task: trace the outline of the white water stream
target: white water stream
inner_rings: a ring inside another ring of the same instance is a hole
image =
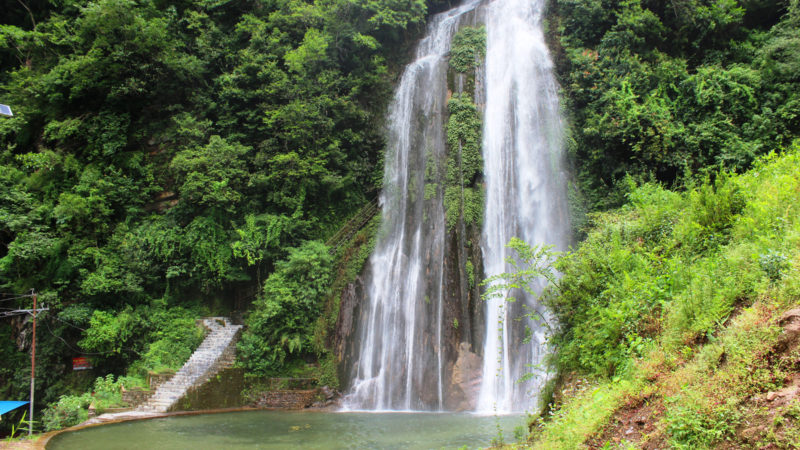
[[[553,69],[541,24],[545,0],[498,0],[489,4],[487,18],[486,101],[483,134],[484,173],[487,190],[483,236],[484,271],[487,277],[507,272],[506,256],[510,256],[506,245],[512,237],[518,237],[530,244],[553,245],[560,251],[566,248],[569,232],[565,177],[562,150],[563,130]],[[527,298],[521,293],[512,293],[518,302],[508,304],[502,299],[487,300],[486,335],[483,358],[483,378],[476,411],[506,413],[535,407],[536,395],[547,378],[540,367],[545,351],[545,330],[539,322],[529,320],[511,321],[524,313],[524,304],[542,314],[547,314],[535,299]],[[526,382],[518,382],[523,375],[530,372],[539,374]],[[530,342],[525,343],[526,327],[531,330]]]

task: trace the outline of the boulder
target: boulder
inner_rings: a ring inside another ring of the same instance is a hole
[[[461,411],[474,410],[479,392],[482,379],[482,359],[475,353],[470,350],[470,345],[462,341],[458,348],[458,356],[453,368],[451,380],[452,387],[449,391],[449,395],[446,402],[447,409]]]

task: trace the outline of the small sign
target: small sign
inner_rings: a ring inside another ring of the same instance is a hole
[[[10,106],[2,104],[0,104],[0,115],[11,117],[13,116]]]
[[[72,359],[73,367],[73,371],[86,370],[93,369],[87,357],[76,357]]]

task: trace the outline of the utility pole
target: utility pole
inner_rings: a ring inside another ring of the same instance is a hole
[[[35,363],[36,341],[36,329],[37,307],[37,293],[32,288],[31,292],[33,297],[33,310],[32,314],[33,318],[33,335],[32,339],[31,362],[30,398],[29,411],[29,437],[32,436],[32,431],[34,415],[34,398],[35,376]]]
[[[29,436],[32,436],[33,423],[35,392],[34,393],[35,383],[35,368],[36,346],[36,331],[37,313],[41,311],[48,311],[50,308],[38,308],[37,305],[38,296],[34,289],[31,289],[31,294],[26,294],[11,298],[16,299],[31,297],[33,298],[33,309],[19,309],[0,313],[0,318],[14,316],[24,314],[30,314],[33,319],[33,331],[31,347],[31,368],[29,414]]]

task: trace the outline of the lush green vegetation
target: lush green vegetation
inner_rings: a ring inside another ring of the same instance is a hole
[[[469,72],[475,69],[481,65],[486,53],[486,31],[484,26],[479,27],[464,27],[454,36],[451,44],[450,59],[449,63],[456,72],[464,74]]]
[[[561,43],[557,60],[571,126],[570,148],[588,211],[622,205],[627,188],[626,175],[639,182],[654,180],[679,187],[698,174],[712,174],[719,170],[746,170],[757,156],[789,145],[800,130],[797,112],[800,98],[797,73],[800,68],[800,10],[797,1],[721,0],[654,1],[648,0],[555,0],[549,31]]]
[[[556,349],[555,364],[563,378],[583,379],[583,388],[563,397],[564,404],[553,410],[539,437],[541,446],[574,446],[602,430],[617,409],[652,404],[657,430],[644,438],[656,442],[666,441],[675,448],[705,448],[732,441],[734,446],[771,443],[780,447],[792,444],[800,434],[800,417],[796,417],[797,404],[789,404],[766,414],[756,398],[783,388],[798,371],[798,345],[781,345],[781,330],[777,320],[783,312],[799,304],[800,220],[800,143],[796,143],[786,154],[757,160],[752,170],[743,175],[719,174],[714,181],[706,181],[677,194],[652,183],[631,187],[624,208],[591,216],[591,231],[576,251],[564,254],[555,267],[563,274],[545,297],[560,322],[553,339]],[[757,424],[760,417],[773,429],[753,438],[742,435],[745,423]]]
[[[482,139],[482,119],[478,108],[473,102],[476,72],[482,63],[486,50],[486,34],[485,27],[465,27],[453,36],[449,62],[450,68],[465,81],[460,87],[452,81],[450,83],[456,91],[448,101],[448,120],[446,124],[446,141],[448,146],[444,192],[445,217],[448,230],[453,230],[457,223],[479,226],[483,218],[483,191],[481,187],[483,161],[481,153]]]
[[[246,322],[247,328],[239,344],[239,358],[251,372],[259,374],[273,374],[281,372],[288,356],[308,353],[312,350],[313,334],[316,319],[321,316],[322,301],[330,292],[332,258],[326,246],[318,242],[308,241],[299,248],[291,250],[287,259],[276,264],[275,270],[264,283],[263,295],[255,302]]]
[[[317,379],[320,385],[326,385],[334,389],[341,388],[338,371],[340,362],[332,350],[336,337],[336,328],[339,318],[341,302],[345,288],[351,283],[355,282],[362,273],[366,263],[376,244],[377,233],[381,223],[381,217],[378,213],[358,232],[344,245],[336,253],[331,286],[321,314],[315,324],[313,334],[313,348],[318,357],[319,364],[312,373]]]
[[[126,406],[122,399],[121,389],[124,385],[127,389],[138,385],[139,379],[119,376],[115,382],[113,375],[109,374],[105,377],[99,377],[95,380],[91,391],[78,395],[63,395],[54,403],[44,410],[42,419],[43,429],[49,431],[76,425],[88,419],[88,407],[94,408],[97,414],[101,414],[109,408]]]
[[[190,0],[173,3],[148,0],[118,0],[39,2],[2,0],[3,22],[0,26],[0,102],[11,105],[15,117],[0,119],[0,292],[25,293],[34,288],[50,311],[40,317],[37,404],[55,402],[63,393],[87,390],[87,382],[70,375],[69,357],[85,354],[92,359],[96,373],[135,374],[179,366],[197,344],[196,316],[247,309],[255,291],[257,299],[242,343],[252,371],[279,371],[285,361],[312,353],[311,339],[331,281],[331,259],[318,241],[326,238],[371,197],[380,179],[383,139],[380,129],[394,74],[411,39],[423,24],[428,7],[423,0],[214,1]],[[25,397],[28,341],[24,322],[15,319],[12,327],[0,326],[0,391],[4,398]],[[29,298],[2,303],[3,308],[30,307]],[[314,263],[314,272],[297,265]]]
[[[483,218],[483,191],[480,185],[482,177],[483,162],[481,151],[482,122],[477,107],[472,101],[468,92],[452,96],[448,103],[448,109],[450,114],[447,124],[447,140],[449,149],[448,153],[444,196],[445,216],[448,229],[453,229],[457,223],[461,222],[479,226]]]
[[[80,323],[89,325],[78,344],[81,349],[91,355],[95,364],[118,372],[127,368],[130,374],[144,378],[149,371],[157,372],[179,369],[203,339],[204,331],[194,323],[197,312],[178,307],[166,308],[157,306],[139,305],[135,309],[129,306],[122,310],[112,313],[101,310],[95,310],[88,321],[82,320],[76,315],[76,308],[70,308],[65,311],[70,314],[71,323]]]

